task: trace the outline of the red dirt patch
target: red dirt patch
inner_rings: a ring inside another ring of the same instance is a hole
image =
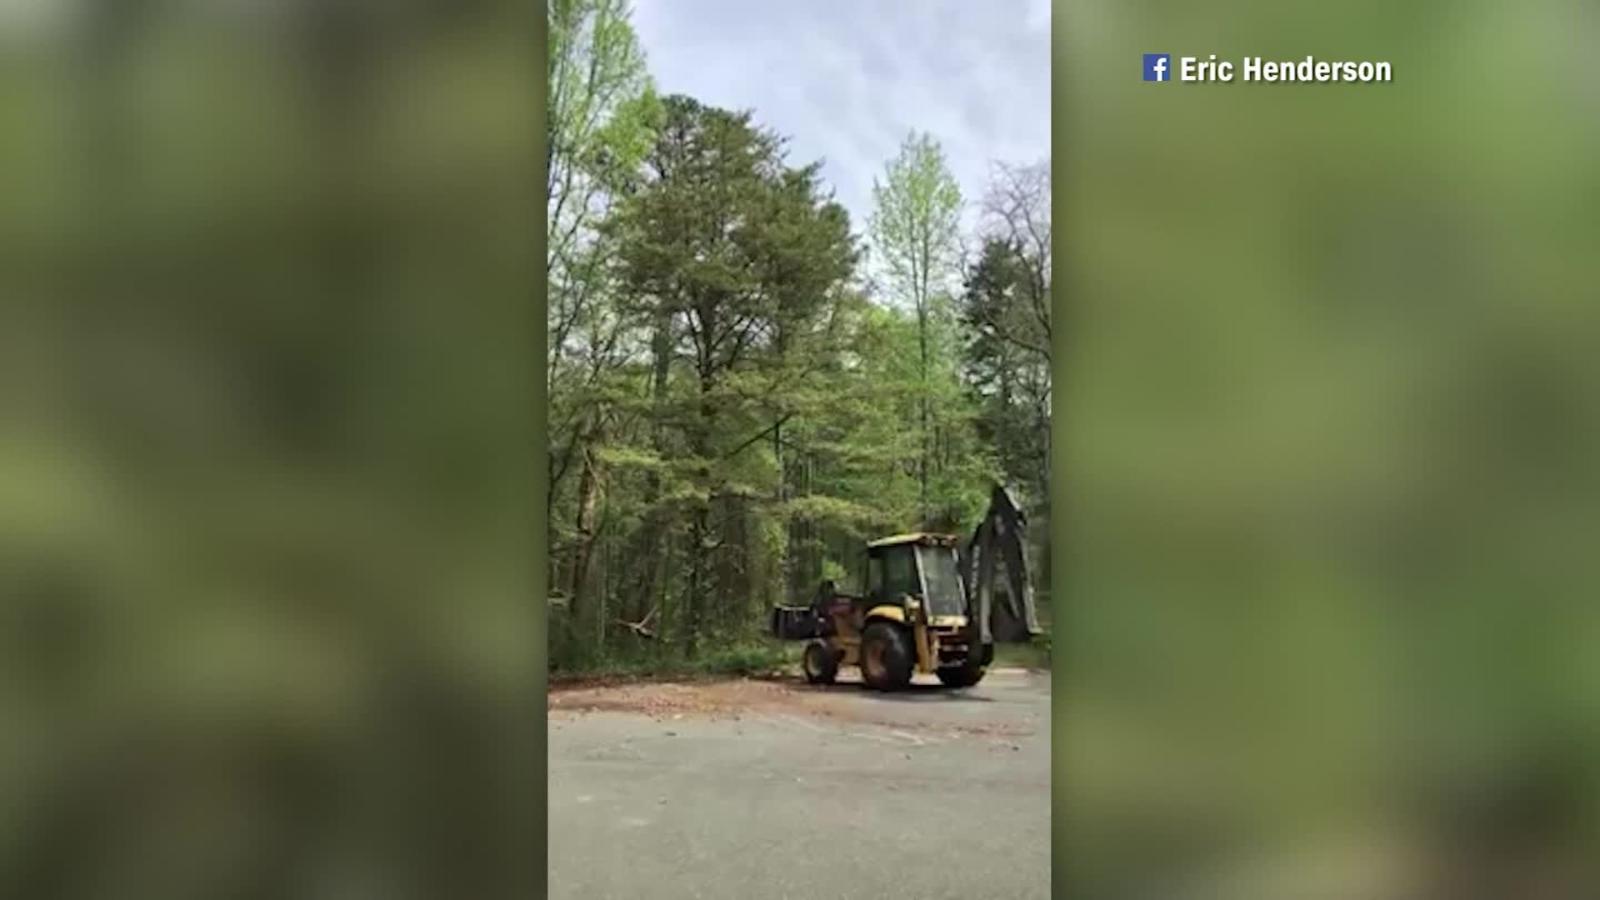
[[[551,714],[573,715],[596,711],[642,714],[659,721],[687,716],[737,720],[746,715],[804,715],[858,723],[994,736],[1023,736],[1035,730],[1016,722],[955,723],[930,721],[913,707],[885,705],[862,696],[864,689],[855,683],[824,687],[809,685],[797,677],[783,679],[699,679],[691,681],[637,681],[599,680],[550,687],[547,708]]]
[[[550,688],[547,707],[551,711],[608,711],[641,713],[656,716],[680,713],[690,713],[726,717],[754,711],[796,711],[799,707],[811,705],[822,691],[808,689],[797,681],[742,679],[700,679],[689,681],[637,681],[602,679]]]

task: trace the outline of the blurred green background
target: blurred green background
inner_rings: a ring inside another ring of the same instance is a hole
[[[1058,2],[1055,6],[1056,204],[1066,288],[1057,295],[1057,498],[1056,884],[1059,897],[1599,897],[1600,623],[1596,488],[1600,485],[1600,295],[1600,99],[1588,58],[1600,35],[1600,7],[1583,3]],[[1392,84],[1144,84],[1139,72],[1142,55],[1390,60]]]
[[[543,316],[538,308],[543,16],[521,4],[427,0],[256,3],[15,0],[0,5],[0,602],[0,894],[10,897],[532,897],[543,891],[542,569],[531,561],[544,542],[534,515]]]

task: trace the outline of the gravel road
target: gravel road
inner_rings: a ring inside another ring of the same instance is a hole
[[[895,898],[1041,900],[1049,896],[1049,674],[1008,669],[993,671],[977,688],[954,692],[920,680],[909,692],[879,695],[850,682],[819,689],[794,680],[615,685],[552,690],[549,712],[549,888],[554,900],[634,900],[638,898],[891,900]]]

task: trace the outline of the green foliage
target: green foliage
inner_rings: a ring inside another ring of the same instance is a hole
[[[578,264],[589,224],[602,211],[608,188],[623,184],[647,152],[659,112],[642,51],[630,22],[631,10],[626,0],[553,0],[550,7],[547,130],[547,208],[550,269],[561,285],[578,276],[556,270]]]
[[[805,521],[846,528],[871,521],[874,514],[871,508],[846,498],[826,495],[809,495],[788,500],[784,505],[783,512],[786,516]]]
[[[660,455],[646,448],[623,446],[601,446],[595,451],[600,460],[615,472],[631,469],[656,473],[667,471],[668,464]]]
[[[961,313],[969,338],[964,349],[965,378],[977,406],[977,425],[987,444],[994,447],[1007,480],[1036,503],[1048,496],[1048,460],[1051,387],[1050,359],[1048,353],[1048,316],[1038,316],[1028,276],[1029,262],[1019,245],[1008,239],[992,237],[984,242],[980,257],[968,272]],[[1047,297],[1041,308],[1049,309]]]
[[[903,140],[898,156],[887,165],[883,180],[875,179],[873,194],[875,210],[870,223],[877,263],[882,267],[891,294],[924,314],[932,295],[944,289],[960,264],[959,221],[962,200],[958,183],[950,173],[938,142],[930,134],[913,132]]]
[[[736,676],[757,677],[777,674],[798,664],[799,645],[760,638],[741,638],[724,642],[714,642],[694,659],[686,659],[673,648],[661,646],[610,649],[594,657],[570,657],[553,671],[553,678],[675,678],[701,676]]]
[[[995,653],[994,666],[1047,670],[1052,667],[1051,642],[1049,634],[1038,636],[1032,642],[1012,644],[997,644]]]
[[[961,196],[958,185],[945,164],[942,149],[930,135],[913,132],[906,137],[896,158],[887,165],[885,179],[874,181],[874,209],[870,223],[877,262],[892,297],[914,310],[916,319],[917,407],[919,504],[921,517],[926,523],[946,518],[949,510],[936,502],[933,483],[941,474],[941,430],[936,420],[941,412],[940,386],[954,382],[939,377],[943,367],[952,364],[952,309],[944,291],[959,268]]]

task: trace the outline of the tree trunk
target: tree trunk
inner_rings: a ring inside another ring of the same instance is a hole
[[[668,585],[670,542],[663,541],[663,536],[670,533],[670,521],[665,512],[654,507],[661,495],[660,476],[653,472],[646,475],[641,498],[645,510],[641,525],[630,540],[628,559],[642,562],[634,589],[628,591],[623,601],[624,615],[637,622],[654,609],[659,610],[660,622],[666,622]],[[651,393],[652,403],[652,446],[658,454],[665,454],[666,446],[661,411],[665,399],[670,372],[672,341],[672,319],[670,313],[657,311],[651,337],[652,369]]]
[[[580,634],[594,635],[599,626],[598,610],[590,608],[595,605],[589,595],[591,564],[597,533],[596,525],[600,494],[600,475],[596,452],[597,432],[591,430],[584,438],[574,526],[575,531],[569,590],[571,610]]]
[[[926,520],[929,514],[929,494],[928,490],[929,472],[929,434],[930,405],[928,393],[928,356],[926,296],[917,299],[919,342],[919,451],[918,469],[919,485],[919,504],[921,517]]]
[[[777,481],[776,498],[780,514],[784,516],[784,529],[785,539],[778,562],[778,577],[787,601],[793,601],[795,594],[796,575],[794,566],[797,540],[795,519],[784,512],[783,505],[788,497],[789,466],[783,455],[781,422],[773,428],[773,449],[778,477]]]
[[[684,657],[692,659],[696,656],[704,604],[702,594],[705,588],[705,556],[704,549],[709,521],[709,506],[707,502],[702,502],[697,505],[691,524],[689,539],[690,545],[690,571],[682,609],[683,616],[681,637]]]
[[[710,529],[710,507],[718,492],[712,484],[711,458],[715,411],[711,400],[716,374],[709,361],[702,363],[699,373],[699,391],[698,418],[692,440],[692,450],[699,463],[698,477],[707,495],[696,502],[690,530],[690,577],[685,603],[685,655],[692,659],[696,654],[708,598],[708,540]],[[704,307],[700,312],[700,320],[708,335],[715,334],[715,314]]]

